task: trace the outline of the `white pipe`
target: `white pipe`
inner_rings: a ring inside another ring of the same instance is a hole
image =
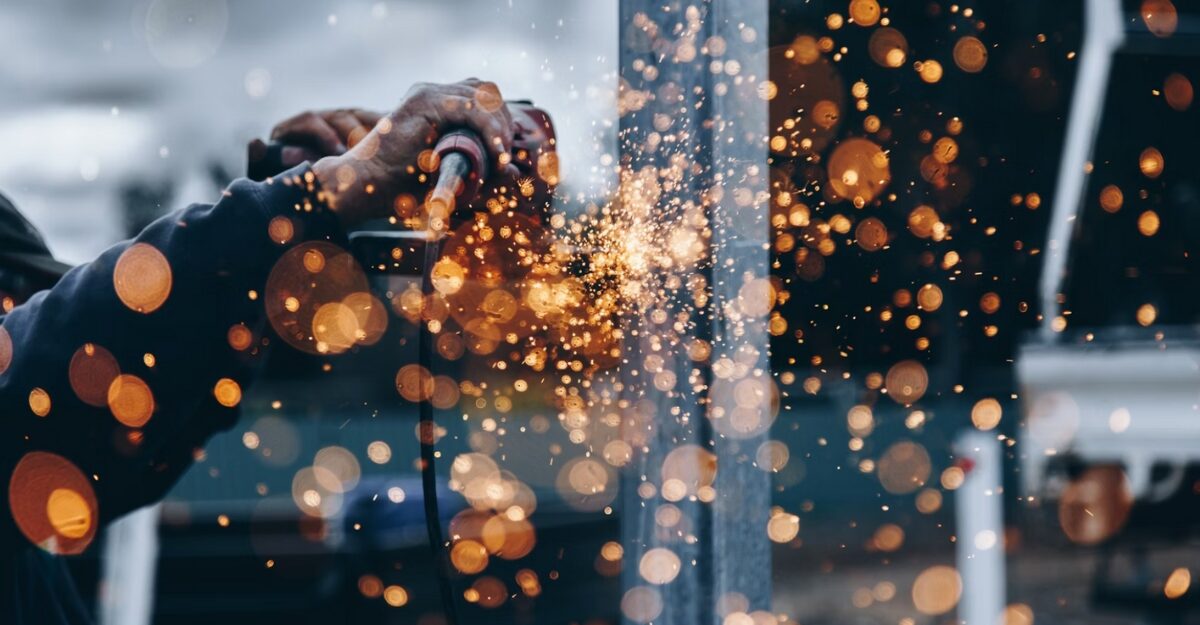
[[[1087,0],[1085,14],[1085,32],[1076,84],[1073,94],[1065,143],[1059,166],[1059,181],[1056,191],[1040,286],[1041,311],[1043,316],[1041,327],[1041,339],[1051,341],[1054,333],[1052,324],[1062,311],[1058,298],[1065,280],[1073,227],[1082,207],[1087,183],[1086,165],[1092,154],[1100,122],[1114,52],[1125,39],[1120,0]]]
[[[968,429],[960,435],[955,444],[956,456],[969,461],[963,483],[955,492],[956,536],[957,567],[962,579],[963,592],[959,604],[959,621],[964,625],[995,625],[1002,620],[1006,599],[1006,567],[1004,550],[1002,472],[1003,461],[1001,446],[995,435]]]
[[[151,625],[156,565],[158,551],[158,525],[161,503],[139,509],[112,523],[107,530],[102,559],[101,591],[98,608],[98,625]]]

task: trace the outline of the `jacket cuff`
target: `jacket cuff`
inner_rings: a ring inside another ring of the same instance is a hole
[[[348,240],[339,218],[326,202],[326,195],[309,163],[305,162],[276,176],[270,177],[260,183],[241,178],[231,184],[227,193],[247,192],[254,196],[266,218],[266,234],[276,245],[287,246],[306,241],[325,240],[346,248]]]

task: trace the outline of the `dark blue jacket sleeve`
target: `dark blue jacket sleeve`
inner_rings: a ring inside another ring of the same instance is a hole
[[[10,514],[0,515],[0,549],[7,551],[35,543],[57,553],[81,551],[102,523],[161,497],[192,460],[193,454],[213,433],[231,426],[237,417],[237,390],[244,389],[265,346],[264,285],[274,264],[288,248],[300,242],[322,239],[338,242],[342,235],[335,215],[322,207],[312,172],[303,165],[265,183],[237,180],[215,205],[195,205],[159,219],[134,239],[114,246],[91,263],[72,269],[53,289],[39,293],[5,316],[0,330],[0,474]]]

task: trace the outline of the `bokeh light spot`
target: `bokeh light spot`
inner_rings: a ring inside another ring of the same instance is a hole
[[[138,428],[146,424],[152,416],[155,408],[155,401],[150,387],[139,377],[127,374],[123,374],[114,378],[107,391],[107,404],[114,417],[121,423],[129,427]]]
[[[157,248],[145,243],[135,243],[122,252],[116,263],[113,273],[114,287],[119,298],[125,306],[134,311],[147,314],[153,312],[162,306],[169,297],[172,286],[172,274],[170,265],[166,258]]]
[[[24,536],[32,543],[51,553],[60,554],[77,554],[85,550],[95,535],[98,512],[95,494],[87,477],[72,463],[64,457],[46,452],[35,451],[24,455],[14,469],[9,482],[9,504],[14,521]]]

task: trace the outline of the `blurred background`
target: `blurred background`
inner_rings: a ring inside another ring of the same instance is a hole
[[[304,110],[355,106],[383,111],[392,108],[415,82],[450,82],[477,75],[504,85],[505,97],[531,100],[554,111],[562,139],[563,163],[573,178],[584,182],[599,157],[594,137],[602,125],[615,123],[614,80],[617,58],[616,1],[574,5],[540,1],[370,2],[237,3],[192,1],[95,3],[66,1],[5,3],[0,15],[6,35],[0,67],[0,141],[9,146],[36,146],[36,155],[8,149],[0,162],[0,185],[47,236],[53,252],[68,262],[85,262],[150,216],[194,202],[211,201],[230,178],[245,174],[245,145],[251,137],[266,137],[275,124]]]
[[[1034,3],[892,3],[873,16],[870,3],[772,2],[771,43],[782,48],[771,67],[776,83],[818,85],[771,101],[774,131],[790,139],[774,160],[778,179],[799,205],[777,206],[776,271],[789,296],[772,347],[773,368],[781,377],[794,370],[791,388],[772,437],[787,441],[791,459],[776,477],[776,501],[801,518],[799,540],[775,551],[775,595],[800,622],[951,622],[942,610],[971,622],[999,611],[1003,623],[1197,623],[1193,578],[1199,558],[1196,535],[1197,457],[1190,451],[1197,409],[1196,294],[1197,189],[1187,138],[1197,130],[1192,85],[1199,70],[1196,8],[1186,3],[1126,1]],[[865,135],[889,151],[890,185],[866,194],[864,208],[826,199],[847,167],[837,163],[838,140]],[[816,109],[826,99],[838,117],[817,125],[818,159],[781,153],[795,148],[783,125],[796,104]],[[816,49],[833,53],[798,67],[791,60]],[[953,569],[963,576],[959,596]]]
[[[762,44],[769,59],[771,253],[775,306],[769,318],[771,367],[780,401],[769,441],[744,455],[770,476],[771,606],[753,606],[735,596],[719,596],[716,619],[726,624],[1047,624],[1200,623],[1200,365],[1200,276],[1192,247],[1200,238],[1194,83],[1200,76],[1200,8],[1182,0],[1010,2],[772,0]],[[556,119],[564,170],[556,209],[571,215],[612,200],[624,146],[617,142],[631,82],[654,81],[644,61],[643,37],[676,38],[686,3],[526,0],[335,2],[94,2],[47,0],[0,5],[0,185],[43,231],[60,258],[81,263],[169,209],[212,198],[245,168],[244,143],[300,110],[349,105],[386,109],[415,81],[494,79],[509,98],[532,99]],[[243,401],[243,422],[214,441],[162,508],[154,601],[155,623],[444,622],[420,498],[415,408],[393,402],[395,369],[414,358],[415,329],[393,324],[386,346],[343,360],[274,358],[264,381]],[[512,530],[483,575],[456,560],[460,622],[569,623],[651,622],[672,605],[628,594],[641,562],[623,561],[620,504],[582,509],[563,495],[555,459],[578,442],[550,401],[497,399],[477,388],[459,387],[439,410],[464,422],[442,432],[442,455],[493,454],[539,502],[532,530]],[[341,467],[337,504],[305,502],[313,466]],[[84,593],[97,594],[100,549],[72,562]],[[446,491],[442,522],[476,523],[459,494]],[[678,510],[651,497],[662,535],[675,532]],[[413,276],[373,275],[376,292],[403,293]],[[705,60],[710,39],[693,71],[700,76],[737,73]],[[432,367],[454,383],[461,363]],[[494,386],[512,385],[514,377],[494,370]],[[618,18],[641,9],[656,23]]]

